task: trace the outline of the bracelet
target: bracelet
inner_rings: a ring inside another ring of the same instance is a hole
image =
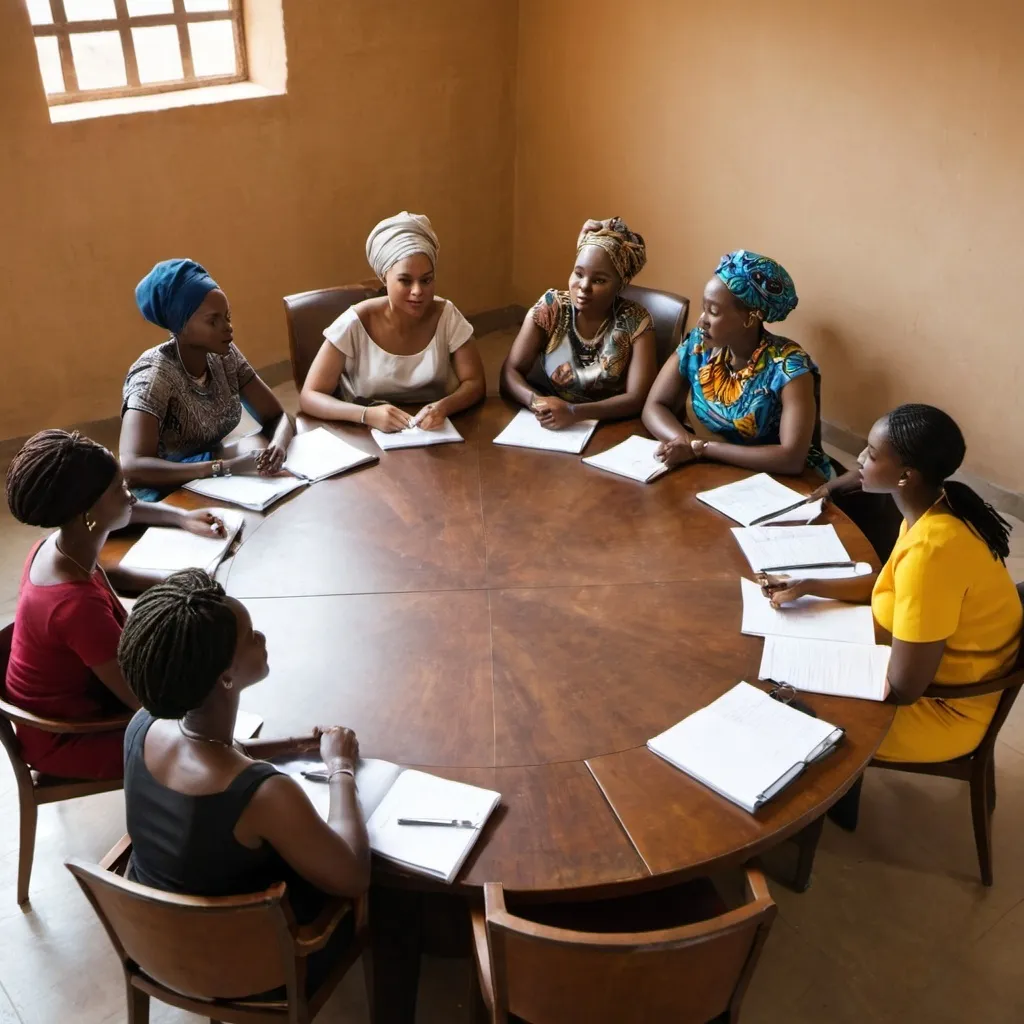
[[[349,775],[355,782],[355,773],[353,768],[347,767],[340,767],[331,770],[327,777],[329,782],[341,775]]]
[[[212,462],[212,466],[211,475],[216,478],[222,476],[224,465],[222,460],[219,459]]]
[[[568,409],[570,416],[575,417],[576,413],[576,404],[568,404]]]
[[[364,405],[360,420],[360,425],[365,425],[365,420],[368,409],[368,407]]]

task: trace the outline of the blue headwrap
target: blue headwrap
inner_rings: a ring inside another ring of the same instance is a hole
[[[716,270],[716,274],[742,303],[752,309],[760,311],[767,322],[776,322],[784,320],[799,302],[792,279],[785,269],[777,262],[767,257],[742,249],[722,257]]]
[[[137,305],[145,319],[173,333],[178,334],[203,302],[207,294],[219,286],[201,265],[189,259],[173,259],[159,262],[137,285],[135,293]]]

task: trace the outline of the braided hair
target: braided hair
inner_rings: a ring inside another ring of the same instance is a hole
[[[135,602],[121,636],[118,649],[118,661],[127,683],[142,705],[156,718],[178,719],[203,704],[233,660],[237,641],[237,619],[227,602],[224,588],[202,569],[187,569],[173,573],[164,581],[146,590]]]
[[[6,475],[6,497],[13,517],[28,525],[49,528],[62,526],[88,511],[105,492],[115,477],[118,467],[116,460],[108,449],[76,432],[48,429],[38,433],[28,440],[12,460]]]
[[[954,516],[966,524],[988,547],[994,557],[1004,562],[1009,552],[1009,523],[988,503],[966,484],[948,479],[962,463],[966,450],[964,438],[955,421],[944,412],[932,406],[921,404],[904,404],[889,413],[887,419],[888,440],[906,467],[917,470],[928,484],[942,488],[946,502]]]

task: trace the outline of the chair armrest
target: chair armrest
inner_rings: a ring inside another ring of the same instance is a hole
[[[927,698],[957,699],[984,695],[999,692],[1021,686],[1024,682],[1024,671],[1016,671],[1009,675],[994,679],[971,684],[957,685],[949,685],[933,683],[925,691],[923,696]]]
[[[13,723],[31,727],[44,732],[62,734],[84,734],[106,732],[126,728],[135,713],[129,710],[105,718],[72,721],[46,718],[24,710],[4,700],[0,700],[0,714]]]
[[[471,908],[471,923],[473,948],[481,994],[488,1011],[493,1012],[494,1004],[494,988],[489,947],[486,929],[486,916],[484,910],[480,908]]]
[[[124,875],[132,852],[132,841],[127,832],[102,859],[99,863],[99,869],[109,871],[119,875]]]
[[[746,894],[749,902],[771,901],[771,895],[763,872],[760,867],[752,863],[748,863],[744,868],[745,872],[745,884]]]
[[[345,898],[332,898],[313,922],[299,927],[295,933],[295,952],[297,956],[307,956],[324,948],[341,921],[350,914],[357,913],[352,900]]]

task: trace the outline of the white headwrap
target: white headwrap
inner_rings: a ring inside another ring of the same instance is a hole
[[[397,262],[417,253],[425,254],[430,260],[432,265],[436,266],[439,243],[428,218],[424,215],[414,214],[404,211],[399,214],[382,220],[371,230],[366,243],[366,253],[369,264],[377,276],[383,281],[386,273]]]

